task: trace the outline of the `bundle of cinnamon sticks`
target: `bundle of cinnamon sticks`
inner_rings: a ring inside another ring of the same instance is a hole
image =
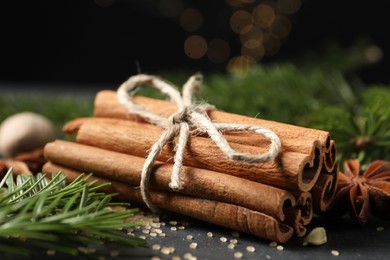
[[[152,202],[161,209],[178,213],[282,243],[287,242],[293,235],[302,236],[306,233],[306,225],[310,223],[314,210],[325,211],[329,205],[335,192],[337,174],[337,165],[335,161],[335,145],[328,132],[233,114],[214,110],[207,114],[213,122],[254,124],[264,126],[273,131],[279,136],[282,144],[280,153],[276,159],[265,163],[249,163],[229,160],[206,135],[191,135],[185,149],[181,179],[183,186],[182,190],[172,191],[168,186],[172,170],[175,145],[173,143],[163,148],[154,167],[150,182]],[[94,110],[95,116],[90,118],[78,118],[66,124],[62,130],[67,134],[76,134],[76,142],[57,140],[45,146],[44,153],[47,162],[43,168],[44,172],[49,173],[61,171],[71,180],[83,173],[94,173],[93,178],[99,182],[109,182],[113,184],[105,191],[118,193],[121,200],[143,203],[139,187],[142,168],[149,150],[162,133],[162,129],[146,122],[138,116],[131,114],[120,104],[114,91],[106,90],[98,93],[95,99]],[[268,140],[259,135],[246,132],[226,132],[224,136],[233,149],[248,153],[258,153],[266,149]],[[177,109],[172,102],[137,96],[133,102],[161,116],[168,117]]]

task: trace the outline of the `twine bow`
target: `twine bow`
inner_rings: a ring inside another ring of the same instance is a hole
[[[135,114],[141,117],[148,122],[163,128],[164,130],[158,141],[153,144],[145,161],[141,174],[141,180],[140,184],[141,194],[146,205],[153,211],[159,210],[152,202],[149,192],[149,182],[154,162],[166,143],[173,140],[178,135],[177,143],[171,180],[169,187],[174,190],[178,190],[182,189],[182,183],[180,180],[180,172],[183,165],[183,153],[191,130],[198,132],[206,133],[229,159],[251,163],[257,163],[266,162],[274,159],[280,151],[281,143],[277,135],[269,129],[255,125],[216,123],[212,122],[206,113],[216,108],[208,104],[194,104],[192,101],[192,95],[194,91],[199,91],[201,87],[201,75],[194,75],[184,84],[181,95],[179,91],[166,82],[154,76],[140,74],[131,77],[118,88],[117,93],[119,101],[131,114]],[[141,84],[147,84],[155,88],[170,97],[173,102],[178,106],[178,110],[168,118],[157,115],[146,110],[133,102],[133,96],[136,89]],[[250,131],[263,136],[270,140],[268,151],[262,154],[253,154],[243,153],[233,150],[221,133],[225,131]]]

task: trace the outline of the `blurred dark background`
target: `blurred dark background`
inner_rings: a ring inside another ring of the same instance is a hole
[[[201,0],[195,1],[181,0],[43,0],[41,1],[10,1],[2,3],[1,47],[0,58],[2,65],[0,76],[0,82],[43,82],[109,84],[121,82],[129,76],[138,72],[155,73],[162,71],[182,71],[210,73],[220,72],[224,73],[233,64],[251,63],[266,63],[295,58],[308,51],[321,52],[326,44],[331,42],[346,48],[353,46],[360,39],[364,39],[374,46],[375,65],[362,69],[358,73],[360,78],[367,83],[389,83],[390,75],[390,37],[388,31],[390,20],[389,11],[386,0],[366,1],[304,0],[239,0],[213,1]]]

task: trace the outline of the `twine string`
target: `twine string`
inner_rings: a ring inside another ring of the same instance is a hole
[[[117,91],[118,100],[130,113],[142,117],[145,121],[163,128],[164,130],[160,137],[152,146],[145,161],[141,174],[140,188],[142,197],[146,205],[153,211],[158,211],[158,208],[153,204],[149,191],[149,183],[153,166],[158,156],[163,148],[167,143],[173,141],[177,136],[174,159],[174,163],[169,186],[172,190],[181,190],[183,185],[180,179],[180,173],[183,166],[183,155],[191,130],[198,132],[207,133],[210,138],[229,159],[251,163],[257,163],[266,162],[274,159],[278,154],[281,147],[281,143],[279,137],[272,131],[262,126],[246,124],[216,123],[212,122],[207,113],[216,108],[208,104],[194,104],[192,100],[194,91],[199,91],[201,88],[201,75],[195,75],[190,77],[183,87],[182,94],[174,87],[168,83],[155,76],[140,74],[131,77],[120,86]],[[167,118],[146,110],[141,106],[135,104],[133,100],[135,89],[142,84],[150,85],[171,98],[171,100],[179,107],[177,111]],[[226,131],[249,131],[263,136],[269,140],[270,144],[267,152],[260,154],[251,154],[234,151],[221,133]]]

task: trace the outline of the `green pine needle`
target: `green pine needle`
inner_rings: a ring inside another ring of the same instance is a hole
[[[66,185],[65,176],[60,173],[53,175],[51,179],[40,173],[36,176],[26,175],[20,175],[14,180],[11,168],[0,182],[0,253],[4,253],[31,256],[35,250],[43,249],[71,255],[85,254],[77,248],[89,246],[93,244],[109,242],[130,246],[145,246],[145,241],[136,237],[128,236],[118,231],[124,228],[131,227],[135,225],[124,221],[135,214],[136,209],[119,212],[109,210],[105,208],[112,205],[111,200],[112,196],[97,192],[97,190],[108,185],[93,186],[95,182],[87,182],[89,176],[82,175],[71,183]]]

